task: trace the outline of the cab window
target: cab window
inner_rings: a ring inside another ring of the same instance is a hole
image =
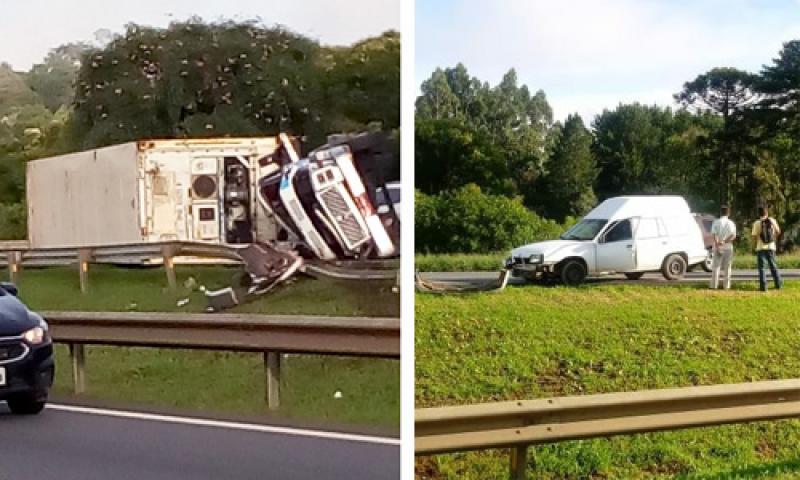
[[[607,243],[622,241],[632,239],[632,227],[630,218],[618,222],[608,230],[604,237],[604,242]]]

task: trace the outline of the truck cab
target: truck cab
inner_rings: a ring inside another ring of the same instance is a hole
[[[580,284],[590,275],[621,274],[634,281],[648,272],[661,272],[667,280],[680,279],[690,267],[704,264],[708,257],[702,234],[684,198],[671,196],[631,196],[610,198],[602,203],[556,240],[533,243],[514,249],[506,262],[506,268],[511,269],[514,276],[532,280],[543,278],[554,278],[568,285]]]

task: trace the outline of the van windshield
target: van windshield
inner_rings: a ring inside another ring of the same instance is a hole
[[[608,220],[602,219],[583,219],[560,236],[561,239],[566,240],[575,240],[584,241],[593,240],[606,224]]]

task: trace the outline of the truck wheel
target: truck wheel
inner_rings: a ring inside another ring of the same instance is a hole
[[[687,262],[680,254],[671,254],[666,257],[662,266],[662,273],[665,279],[672,281],[673,280],[677,280],[683,277],[687,270]]]
[[[644,272],[629,272],[624,274],[628,280],[637,280],[641,278],[644,274]]]
[[[563,263],[560,268],[560,277],[563,283],[568,286],[576,286],[582,284],[587,275],[587,269],[583,262],[575,259],[571,259]]]
[[[20,415],[34,415],[40,413],[43,409],[47,400],[45,398],[31,394],[17,394],[6,399],[8,407],[12,413]]]

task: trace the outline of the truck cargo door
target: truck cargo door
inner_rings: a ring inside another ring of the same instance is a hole
[[[152,177],[152,197],[151,234],[159,240],[170,240],[177,239],[177,224],[178,220],[177,203],[177,195],[175,181],[175,176],[173,172],[159,172]]]

